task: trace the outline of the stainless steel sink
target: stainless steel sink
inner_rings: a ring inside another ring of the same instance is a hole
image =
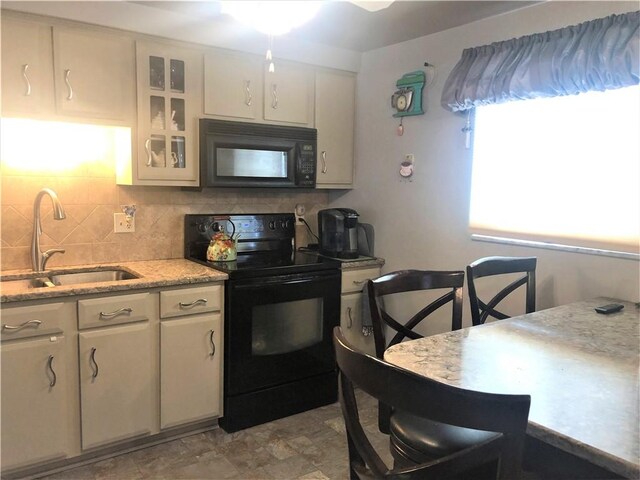
[[[18,277],[0,278],[0,286],[4,293],[9,293],[22,291],[26,289],[41,288],[76,285],[90,283],[119,281],[139,278],[137,275],[125,270],[114,268],[108,269],[91,269],[68,272],[61,271],[42,274],[27,274]]]
[[[111,270],[103,270],[68,273],[62,273],[50,275],[49,277],[52,283],[56,286],[76,285],[77,284],[101,282],[114,281],[119,281],[139,278],[138,276],[127,271],[118,269],[113,269]]]

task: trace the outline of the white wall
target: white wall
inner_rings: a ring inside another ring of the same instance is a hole
[[[387,259],[383,273],[406,268],[460,270],[475,259],[489,255],[537,256],[537,309],[598,296],[608,296],[635,301],[639,300],[639,262],[629,260],[471,241],[467,228],[472,152],[465,149],[463,129],[466,117],[447,112],[439,105],[443,84],[465,48],[559,28],[612,14],[636,10],[638,2],[550,2],[363,54],[358,80],[356,143],[356,188],[348,192],[331,193],[332,206],[354,207],[360,214],[361,221],[372,223],[376,229],[376,254]],[[393,118],[389,100],[397,80],[406,72],[423,69],[424,61],[437,65],[437,78],[427,90],[423,105],[426,115],[404,118],[404,136],[396,136],[397,119]],[[398,175],[399,165],[406,153],[416,154],[413,182],[402,181]],[[442,316],[424,333],[434,333],[447,330],[448,320]],[[469,326],[470,321],[465,290],[465,324]],[[409,309],[396,306],[397,311]]]

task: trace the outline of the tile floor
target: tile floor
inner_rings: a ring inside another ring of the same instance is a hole
[[[346,438],[339,403],[330,405],[231,434],[218,429],[190,436],[88,465],[43,477],[48,480],[94,480],[111,479],[124,480],[147,479],[240,479],[244,480],[271,479],[285,480],[290,479],[348,479]],[[377,431],[377,402],[359,391],[358,400],[361,406],[361,420],[373,437],[372,441],[382,454],[388,455],[388,438]],[[390,454],[384,459],[390,462]]]

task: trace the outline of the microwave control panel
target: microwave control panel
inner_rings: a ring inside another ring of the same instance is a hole
[[[298,163],[296,185],[315,187],[316,165],[316,161],[314,153],[314,144],[302,144],[300,150],[300,155],[298,159]]]

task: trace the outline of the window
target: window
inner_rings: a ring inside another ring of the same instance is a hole
[[[635,86],[602,92],[590,92],[577,95],[511,102],[477,107],[475,121],[470,220],[471,233],[491,236],[608,250],[638,254],[640,237],[640,87]]]

